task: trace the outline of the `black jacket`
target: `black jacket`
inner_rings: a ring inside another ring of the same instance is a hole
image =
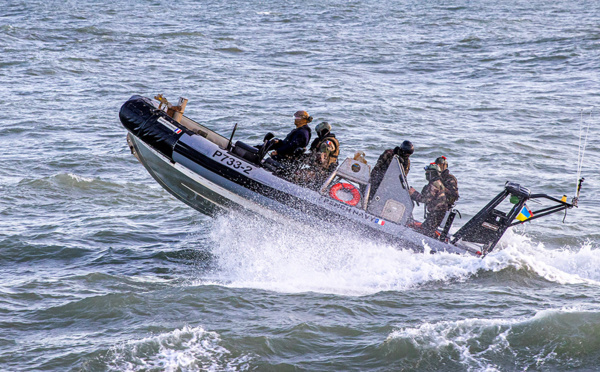
[[[278,157],[287,158],[293,158],[296,150],[300,148],[305,148],[309,144],[311,136],[311,129],[307,124],[298,128],[293,129],[286,137],[285,139],[279,142],[275,148],[274,148],[277,152]]]

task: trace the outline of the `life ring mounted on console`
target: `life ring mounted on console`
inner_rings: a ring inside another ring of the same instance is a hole
[[[350,183],[341,182],[336,184],[330,188],[329,195],[334,199],[352,206],[356,206],[361,198],[360,192]],[[340,190],[344,190],[350,192],[353,197],[351,200],[344,200],[337,196],[337,194]]]

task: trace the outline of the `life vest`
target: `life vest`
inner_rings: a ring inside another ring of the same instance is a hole
[[[327,168],[331,167],[332,164],[336,163],[339,155],[340,150],[339,142],[335,136],[331,133],[320,139],[316,140],[311,146],[311,150],[315,151],[316,155],[321,145],[327,141],[331,141],[334,145],[334,151],[329,154],[327,161],[324,167]]]

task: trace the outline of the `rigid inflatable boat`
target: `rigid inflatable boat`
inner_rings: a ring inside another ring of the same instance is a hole
[[[336,229],[350,230],[368,238],[392,243],[402,249],[411,249],[416,251],[445,252],[483,256],[491,252],[507,229],[515,225],[577,206],[581,179],[576,197],[570,202],[543,194],[532,194],[529,189],[508,181],[503,190],[456,232],[449,234],[455,212],[448,212],[436,239],[423,235],[413,228],[417,223],[413,218],[414,205],[409,194],[409,185],[397,157],[392,161],[374,195],[370,195],[371,188],[370,177],[371,167],[363,161],[347,157],[318,188],[303,187],[286,177],[281,165],[267,155],[273,140],[272,136],[266,136],[261,146],[252,146],[240,141],[233,142],[234,132],[227,138],[183,115],[186,101],[181,98],[178,106],[171,105],[161,95],[153,99],[133,95],[120,109],[120,120],[128,132],[127,141],[131,151],[158,183],[178,199],[200,212],[210,215],[236,210],[265,217],[283,223],[299,220],[304,223],[321,226],[325,223]],[[528,209],[526,202],[533,199],[543,200],[549,205],[535,211]]]

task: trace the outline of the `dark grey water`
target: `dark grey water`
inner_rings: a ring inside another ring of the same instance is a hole
[[[0,95],[3,109],[0,124],[0,364],[1,370],[217,370],[410,370],[449,371],[596,370],[600,364],[600,208],[598,179],[600,84],[600,4],[596,1],[328,1],[216,2],[119,1],[10,1],[0,7]],[[226,135],[239,122],[238,138],[256,142],[267,130],[283,135],[290,129],[292,112],[302,109],[333,124],[345,157],[363,149],[372,164],[381,151],[409,138],[417,147],[409,180],[418,188],[426,182],[419,169],[440,155],[446,155],[461,187],[461,225],[510,180],[554,196],[574,195],[580,125],[592,124],[583,170],[585,179],[580,208],[570,212],[563,225],[558,215],[517,228],[502,239],[503,248],[482,260],[452,255],[421,255],[356,238],[328,235],[300,226],[280,226],[232,215],[211,219],[183,206],[158,186],[129,152],[118,116],[119,106],[134,93],[150,96],[188,97],[187,115]]]

